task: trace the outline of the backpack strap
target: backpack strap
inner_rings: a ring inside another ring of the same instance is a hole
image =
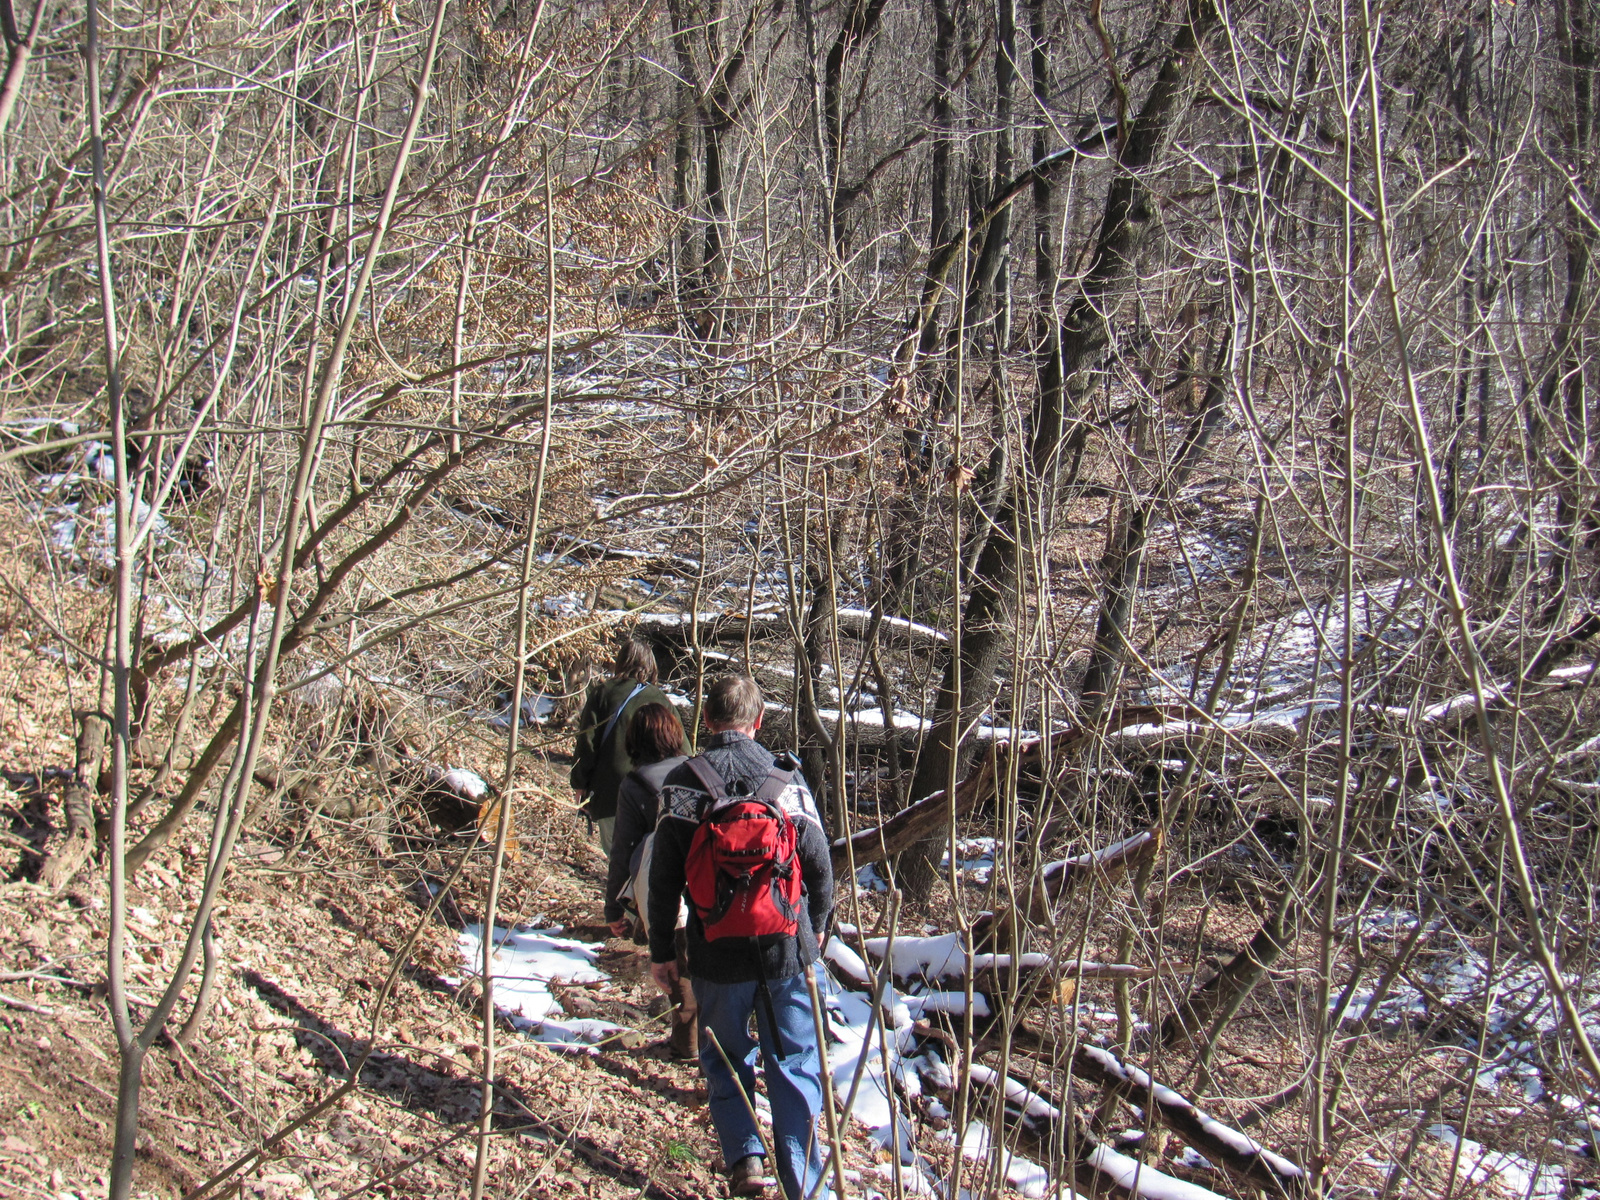
[[[702,754],[687,759],[685,764],[694,772],[711,798],[710,808],[714,809],[729,798],[725,782]],[[795,769],[786,769],[775,763],[763,781],[749,798],[776,806],[776,802],[790,784],[795,774]]]
[[[790,784],[795,773],[792,769],[785,770],[775,764],[769,771],[765,779],[753,795],[754,799],[765,801],[774,805]]]
[[[714,809],[729,797],[725,782],[703,755],[696,755],[686,760],[685,765],[693,771],[710,797],[710,803],[704,811]]]

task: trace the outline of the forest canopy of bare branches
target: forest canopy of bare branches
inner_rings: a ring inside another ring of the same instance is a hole
[[[44,797],[14,810],[9,884],[49,896],[94,880],[107,896],[97,948],[119,1072],[102,1195],[134,1194],[144,1064],[204,1028],[227,957],[213,925],[242,838],[310,854],[363,854],[395,878],[431,881],[372,1003],[374,1030],[422,929],[458,904],[492,927],[509,849],[539,860],[526,806],[579,828],[555,773],[586,683],[623,629],[650,639],[689,726],[708,676],[746,669],[767,691],[766,743],[798,751],[837,841],[839,983],[881,1012],[886,1193],[1334,1196],[1600,1195],[1600,480],[1600,262],[1600,3],[1028,0],[418,0],[148,4],[0,0],[0,447],[8,649],[45,662],[61,725],[6,770]],[[130,997],[127,889],[179,844],[201,847],[179,942]],[[276,1145],[266,1133],[228,1157],[195,1159],[193,1198],[224,1195]],[[356,1071],[271,1127],[313,1128],[360,1083]],[[965,997],[942,1017],[893,1019],[893,988]],[[496,1110],[485,1087],[469,1188],[499,1194],[487,1149]],[[939,981],[919,936],[955,936],[963,966]],[[496,1008],[486,995],[476,1073],[494,1079]],[[467,803],[463,839],[427,816],[441,793]]]

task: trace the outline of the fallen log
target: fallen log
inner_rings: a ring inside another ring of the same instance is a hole
[[[1030,890],[1028,919],[1041,923],[1048,922],[1054,905],[1092,879],[1108,886],[1121,879],[1128,871],[1158,854],[1163,844],[1163,832],[1156,826],[1105,848],[1045,864]]]
[[[691,557],[664,552],[651,552],[611,546],[605,543],[565,533],[556,533],[545,542],[545,550],[558,557],[566,557],[582,563],[613,562],[627,563],[643,574],[674,574],[687,579],[694,579],[703,572],[700,561]]]
[[[1016,1080],[982,1064],[974,1062],[969,1069],[970,1079],[1002,1094],[1006,1103],[1017,1109],[1026,1124],[1036,1131],[1047,1130],[1049,1125],[1061,1120],[1063,1114],[1053,1103]]]
[[[87,860],[97,845],[94,804],[105,746],[110,732],[110,720],[102,713],[95,710],[76,713],[79,724],[74,773],[63,794],[63,808],[67,823],[66,838],[45,860],[39,873],[39,883],[52,891],[58,891],[67,885]]]
[[[1257,932],[1247,944],[1164,1018],[1160,1033],[1162,1045],[1171,1047],[1186,1039],[1204,1045],[1207,1027],[1220,1017],[1224,1024],[1241,1005],[1295,937],[1299,919],[1299,888],[1305,861],[1302,855],[1300,872],[1287,884]]]
[[[969,952],[969,942],[958,932],[928,937],[896,937],[891,948],[888,938],[868,938],[861,944],[867,959],[880,964],[886,953],[892,954],[891,973],[896,982],[921,984],[938,989],[954,991],[970,977],[973,992],[987,997],[991,1008],[997,1007],[1001,997],[1010,997],[1019,1007],[1038,1002],[1070,1003],[1080,979],[1127,980],[1149,978],[1153,970],[1139,965],[1073,960],[1058,962],[1043,953],[1017,953]]]
[[[951,814],[951,801],[943,789],[907,807],[880,825],[835,840],[830,848],[835,876],[842,877],[851,869],[886,859],[928,838],[945,825]],[[957,787],[954,799],[955,816],[959,818],[970,812],[993,792],[1000,752],[1006,747],[1006,743],[996,743]]]
[[[1060,1139],[1073,1155],[1072,1170],[1076,1190],[1086,1197],[1114,1196],[1140,1200],[1223,1200],[1217,1192],[1166,1174],[1150,1165],[1131,1158],[1097,1139],[1081,1119],[1071,1119],[1049,1098],[1011,1078],[976,1062],[969,1067],[971,1080],[998,1093],[1028,1131],[1052,1146]]]
[[[848,742],[864,747],[886,746],[894,739],[906,750],[912,749],[931,726],[930,722],[913,714],[902,712],[894,713],[892,725],[886,726],[881,711],[874,709],[859,709],[844,714],[843,726]],[[763,731],[780,740],[787,739],[794,727],[794,713],[788,705],[769,700],[765,707]],[[841,723],[838,709],[822,708],[816,714],[817,722],[830,738],[838,736]],[[760,683],[764,671],[756,669],[754,673]]]
[[[1220,1194],[1204,1187],[1166,1174],[1095,1140],[1086,1133],[1080,1133],[1080,1154],[1074,1170],[1076,1187],[1085,1195],[1092,1197],[1106,1195],[1142,1200],[1223,1200]]]
[[[636,622],[639,631],[646,636],[676,643],[687,641],[692,630],[700,644],[716,642],[742,642],[747,635],[780,637],[793,633],[789,613],[777,609],[759,610],[752,612],[708,612],[692,616],[686,613],[641,613],[616,610],[595,615]],[[905,618],[885,615],[878,621],[878,636],[886,641],[924,648],[938,648],[948,644],[949,635],[940,630]],[[836,615],[840,635],[853,638],[863,638],[871,631],[874,622],[873,613],[869,609],[841,608]]]
[[[1081,1044],[1071,1062],[1071,1073],[1079,1078],[1112,1089],[1173,1131],[1183,1141],[1239,1181],[1275,1196],[1303,1196],[1311,1182],[1305,1169],[1266,1148],[1244,1134],[1203,1113],[1188,1098],[1154,1081],[1146,1071],[1120,1061],[1108,1051]]]
[[[1287,711],[1267,712],[1234,723],[1193,720],[1146,721],[1110,730],[1102,735],[1105,744],[1114,751],[1154,751],[1177,747],[1198,747],[1224,738],[1228,744],[1275,749],[1292,745],[1304,735],[1302,724],[1307,714],[1322,704],[1301,706]]]
[[[1078,960],[1054,961],[1045,953],[970,953],[962,935],[954,933],[922,937],[897,936],[891,948],[886,937],[868,938],[864,943],[867,954],[880,963],[887,951],[892,954],[891,972],[897,980],[921,979],[931,983],[954,979],[964,979],[969,971],[1003,980],[1017,973],[1048,972],[1060,977],[1109,979],[1146,978],[1152,973],[1150,968],[1136,965]]]

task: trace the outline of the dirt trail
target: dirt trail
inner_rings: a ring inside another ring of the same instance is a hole
[[[364,841],[320,833],[292,856],[261,840],[246,847],[215,921],[221,960],[215,1006],[192,1045],[157,1049],[148,1061],[137,1193],[163,1197],[184,1194],[336,1085],[368,1044],[374,998],[391,966],[391,954],[422,915],[420,866],[437,867],[448,855],[379,857]],[[667,1057],[662,1003],[649,983],[643,954],[628,941],[612,939],[598,957],[608,983],[556,991],[570,1015],[596,1015],[639,1030],[644,1046],[565,1050],[502,1034],[491,1167],[493,1195],[698,1197],[721,1194],[720,1166],[697,1069]],[[29,882],[10,882],[0,893],[0,1044],[6,1048],[0,1067],[0,1194],[19,1197],[103,1195],[116,1074],[114,1040],[100,995],[106,916],[104,884],[88,869],[59,897]],[[244,1177],[244,1195],[275,1198],[341,1196],[367,1185],[383,1196],[465,1196],[472,1168],[479,1054],[474,988],[447,984],[461,968],[454,930],[438,919],[428,925],[381,1014],[358,1089],[331,1114],[289,1137],[275,1157]],[[602,861],[573,816],[547,808],[526,808],[517,814],[526,849],[503,885],[503,921],[566,926],[568,936],[600,940],[598,892]],[[194,830],[149,864],[130,892],[134,992],[148,1001],[181,953],[182,922],[199,889],[204,859]],[[484,866],[474,862],[457,891],[457,911],[471,920]],[[7,798],[14,828],[26,821],[31,807],[15,792]],[[22,849],[11,847],[8,875],[24,868]]]

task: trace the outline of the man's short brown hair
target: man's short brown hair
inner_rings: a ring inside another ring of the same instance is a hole
[[[733,673],[719,676],[712,681],[706,690],[703,716],[707,725],[719,729],[738,729],[754,726],[762,714],[764,702],[759,686],[748,675]]]

